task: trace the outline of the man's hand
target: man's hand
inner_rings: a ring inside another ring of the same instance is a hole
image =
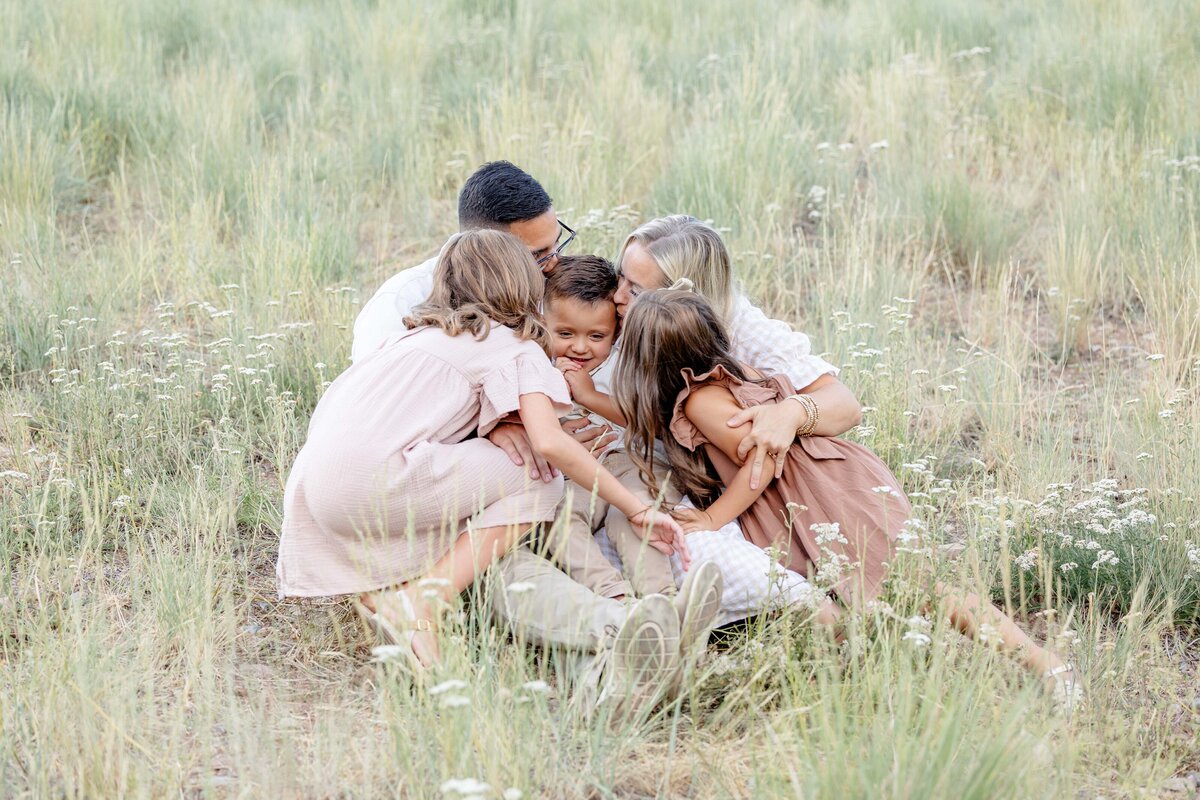
[[[523,425],[510,423],[498,423],[486,437],[490,442],[503,450],[516,466],[529,466],[529,475],[534,480],[542,480],[549,483],[559,474],[548,462],[534,451]]]
[[[618,436],[609,425],[595,425],[588,417],[570,420],[562,423],[563,430],[587,448],[593,453],[602,450],[617,440]]]
[[[656,511],[648,507],[628,519],[636,532],[640,533],[646,544],[664,554],[669,555],[677,553],[680,557],[683,568],[686,572],[690,565],[690,554],[687,547],[683,528],[665,511]]]
[[[680,525],[685,533],[689,534],[701,531],[714,531],[720,528],[707,512],[688,507],[680,507],[673,510],[671,514]]]
[[[742,439],[738,449],[738,457],[744,462],[753,449],[753,465],[750,477],[750,488],[757,490],[760,484],[764,463],[769,454],[774,458],[774,478],[781,477],[785,460],[784,456],[796,438],[796,430],[803,421],[804,411],[799,404],[792,402],[756,406],[739,411],[726,423],[731,427],[740,427],[748,422],[752,423],[751,431]]]

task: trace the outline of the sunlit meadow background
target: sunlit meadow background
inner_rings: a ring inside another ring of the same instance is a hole
[[[1136,797],[1195,793],[1200,760],[1197,620],[1200,615],[1200,6],[1189,2],[519,2],[125,2],[8,0],[0,8],[0,795],[8,797],[309,796],[524,797]],[[637,221],[676,211],[711,219],[726,235],[748,294],[810,334],[869,409],[853,437],[874,447],[902,477],[929,532],[906,556],[992,596],[1081,666],[1090,700],[1068,720],[1054,715],[1036,683],[985,645],[966,644],[935,615],[920,620],[916,581],[897,580],[885,608],[853,622],[850,645],[838,651],[791,614],[734,634],[683,702],[642,724],[611,727],[581,715],[552,656],[515,645],[470,608],[448,637],[448,675],[465,683],[440,694],[411,694],[401,680],[368,664],[370,642],[342,603],[278,603],[272,581],[283,483],[321,389],[347,366],[353,315],[384,278],[431,255],[455,225],[455,191],[477,164],[506,157],[536,174],[580,236],[576,250],[610,254]]]

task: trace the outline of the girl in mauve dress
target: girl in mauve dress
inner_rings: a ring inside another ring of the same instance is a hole
[[[681,529],[667,514],[656,515],[596,462],[586,449],[559,428],[558,416],[571,408],[568,386],[547,356],[548,335],[539,312],[545,279],[524,245],[513,236],[494,230],[474,230],[451,237],[439,256],[432,295],[405,320],[408,331],[394,335],[339,376],[321,397],[287,482],[277,575],[282,596],[359,595],[356,607],[385,640],[396,646],[415,672],[438,658],[433,619],[438,601],[450,602],[536,524],[553,519],[563,491],[562,477],[550,483],[533,481],[498,448],[483,437],[505,416],[518,412],[535,450],[572,480],[591,487],[643,529],[652,547],[686,556]]]
[[[753,490],[750,485],[751,462],[737,457],[747,427],[730,427],[728,421],[744,408],[793,400],[804,406],[812,423],[820,416],[782,375],[766,375],[732,358],[727,330],[706,298],[686,290],[660,290],[641,294],[626,316],[622,334],[622,353],[614,381],[617,403],[627,421],[626,446],[652,495],[657,495],[654,440],[663,440],[672,482],[698,506],[673,511],[686,532],[717,529],[737,519],[745,537],[762,547],[776,547],[786,554],[787,566],[802,574],[819,574],[843,603],[855,607],[878,596],[895,544],[912,510],[896,479],[880,459],[864,446],[834,438],[800,434],[785,453],[768,453],[769,461],[784,460],[782,475]],[[991,625],[1004,647],[1045,678],[1059,701],[1069,707],[1081,695],[1073,667],[1031,640],[1008,616],[976,595],[938,583],[935,594],[956,628],[975,638],[981,625]],[[817,613],[817,620],[832,625],[840,615],[840,608],[829,598]],[[774,464],[768,463],[763,478],[774,475]]]

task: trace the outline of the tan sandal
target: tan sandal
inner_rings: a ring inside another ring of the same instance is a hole
[[[437,625],[433,620],[418,617],[411,599],[404,590],[396,590],[391,594],[396,598],[399,611],[404,619],[399,625],[376,611],[372,611],[357,599],[353,604],[358,614],[383,644],[372,648],[372,661],[376,663],[398,664],[413,676],[419,676],[427,669],[414,650],[413,639],[417,633],[436,633]]]

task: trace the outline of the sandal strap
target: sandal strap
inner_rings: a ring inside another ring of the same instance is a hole
[[[401,622],[399,627],[404,630],[432,633],[438,631],[438,625],[434,620],[418,617],[410,597],[404,590],[398,589],[392,593],[399,603],[403,614],[405,618]]]
[[[1070,663],[1066,663],[1047,671],[1044,675],[1044,677],[1049,678],[1056,677],[1064,673],[1075,671],[1075,666]]]

